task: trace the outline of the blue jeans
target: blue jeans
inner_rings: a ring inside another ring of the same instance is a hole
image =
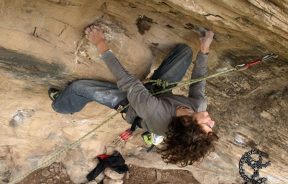
[[[73,113],[78,112],[89,102],[94,101],[114,109],[122,100],[126,99],[126,92],[118,89],[117,85],[113,83],[94,80],[78,80],[75,81],[64,89],[59,96],[53,103],[52,106],[54,110],[60,113]],[[185,74],[192,61],[192,49],[185,44],[178,44],[168,55],[164,60],[159,67],[153,74],[151,78],[153,80],[160,79],[165,80],[169,82],[176,82],[181,81]]]

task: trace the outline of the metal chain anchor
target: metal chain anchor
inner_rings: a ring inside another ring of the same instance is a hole
[[[263,163],[263,159],[262,157],[268,158],[269,156],[268,154],[257,149],[253,149],[243,154],[239,162],[239,172],[241,176],[245,181],[245,184],[262,184],[266,182],[267,180],[267,178],[259,176],[259,171],[260,169],[268,167],[270,164],[271,166],[271,161],[267,161],[266,163]],[[254,171],[252,175],[248,176],[243,167],[245,163],[246,164],[254,170],[252,171]],[[252,155],[257,155],[259,159],[258,160],[254,160],[251,156]]]

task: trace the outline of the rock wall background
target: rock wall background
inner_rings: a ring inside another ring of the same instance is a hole
[[[261,175],[268,177],[269,183],[288,183],[287,151],[288,147],[287,126],[288,92],[288,66],[287,62],[288,28],[287,1],[277,0],[250,0],[246,1],[226,0],[170,0],[164,1],[156,0],[148,1],[125,0],[121,1],[111,0],[16,0],[0,0],[0,92],[1,109],[0,114],[0,179],[6,183],[13,177],[18,176],[35,167],[48,154],[75,140],[101,122],[113,111],[95,103],[87,105],[82,112],[71,115],[63,115],[53,112],[50,106],[51,102],[47,96],[47,89],[52,85],[64,87],[67,82],[75,79],[86,78],[114,81],[113,76],[97,56],[97,50],[89,44],[83,36],[83,28],[92,23],[97,23],[103,27],[110,46],[128,71],[143,79],[148,74],[150,66],[154,69],[176,43],[183,42],[189,44],[196,55],[199,46],[197,31],[199,27],[206,27],[215,31],[215,41],[212,46],[209,58],[210,73],[246,62],[272,52],[279,55],[278,58],[245,71],[231,74],[207,81],[207,97],[209,101],[209,110],[217,121],[217,129],[220,139],[216,151],[201,163],[187,168],[200,183],[238,183],[242,181],[238,172],[238,163],[242,154],[255,146],[269,154],[272,165],[262,171]],[[121,132],[129,127],[119,115],[74,150],[70,151],[62,160],[72,180],[78,184],[95,164],[92,158],[105,151],[105,147]],[[176,166],[164,164],[156,153],[146,153],[139,133],[121,149],[128,162],[133,164],[161,169],[180,169]],[[135,25],[140,16],[145,17],[142,22],[138,22],[140,29]],[[175,92],[184,94],[188,89],[183,88]]]

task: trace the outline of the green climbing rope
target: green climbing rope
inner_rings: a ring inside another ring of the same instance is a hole
[[[170,91],[175,88],[179,88],[185,86],[191,85],[191,84],[206,80],[212,78],[214,78],[218,76],[238,70],[239,69],[233,68],[231,69],[230,69],[213,74],[208,76],[194,79],[186,80],[178,82],[175,82],[169,83],[160,79],[156,80],[150,80],[147,82],[151,82],[156,84],[154,85],[160,86],[164,89],[158,92],[152,94],[155,95],[156,95],[164,93]],[[172,87],[169,87],[170,86]],[[170,88],[167,88],[168,87]]]

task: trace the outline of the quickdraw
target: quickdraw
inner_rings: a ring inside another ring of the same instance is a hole
[[[257,149],[253,149],[243,154],[239,162],[239,173],[244,180],[245,180],[246,184],[262,184],[266,182],[267,180],[267,178],[259,176],[259,170],[268,166],[272,164],[270,163],[272,162],[268,161],[265,163],[262,162],[263,160],[262,156],[263,157],[268,158],[269,156],[268,154]],[[249,176],[247,174],[245,171],[244,166],[244,164],[246,164],[253,169],[253,174]],[[258,160],[254,160],[252,157],[252,155],[256,155],[258,156]]]
[[[277,55],[276,55],[272,53],[273,54],[268,54],[261,58],[259,58],[255,60],[253,60],[245,64],[236,65],[235,68],[237,70],[245,70],[252,67],[253,66],[258,64],[264,61],[266,61],[273,58],[277,58],[279,56]]]

